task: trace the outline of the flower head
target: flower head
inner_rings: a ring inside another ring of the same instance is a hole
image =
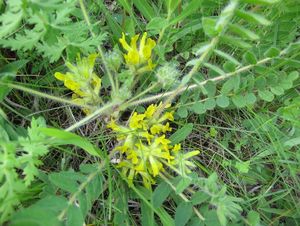
[[[99,98],[99,94],[101,86],[101,79],[95,74],[93,70],[96,59],[98,55],[96,54],[92,54],[87,57],[81,58],[79,54],[77,61],[77,65],[74,65],[68,62],[67,61],[66,65],[70,70],[64,74],[60,72],[56,72],[54,75],[58,80],[63,81],[65,86],[73,92],[72,98],[75,103],[86,105],[92,105],[96,104]],[[85,113],[89,111],[88,109],[84,109]]]
[[[124,54],[124,58],[127,65],[130,66],[138,67],[142,66],[141,70],[144,71],[151,71],[154,67],[155,66],[152,62],[152,61],[151,57],[153,48],[156,46],[156,42],[150,38],[147,38],[147,34],[145,31],[139,43],[139,47],[137,47],[137,42],[139,38],[139,33],[131,38],[130,46],[127,42],[125,38],[125,34],[123,32],[122,34],[122,38],[119,39],[120,42],[122,46],[127,52],[127,54]]]
[[[129,127],[119,126],[113,119],[109,125],[107,126],[117,133],[118,139],[120,141],[124,140],[114,150],[121,153],[121,160],[117,166],[122,169],[122,173],[127,177],[129,184],[133,184],[133,178],[142,177],[145,187],[149,188],[156,181],[153,179],[166,169],[165,161],[169,165],[180,165],[180,158],[184,163],[182,167],[191,166],[191,162],[185,160],[191,155],[184,155],[181,151],[181,144],[176,144],[173,146],[168,138],[166,133],[172,130],[168,121],[174,120],[173,113],[175,112],[167,112],[158,118],[154,118],[156,112],[163,104],[156,105],[152,104],[147,108],[145,112],[140,114],[136,112],[133,113],[129,120]],[[192,152],[193,156],[197,152]],[[184,171],[187,172],[188,168]]]

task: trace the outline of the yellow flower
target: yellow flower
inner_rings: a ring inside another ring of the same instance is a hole
[[[64,73],[56,72],[54,75],[58,80],[63,81],[65,86],[69,89],[75,93],[72,96],[73,101],[85,105],[93,105],[98,104],[99,98],[99,94],[101,86],[101,80],[93,71],[94,66],[96,58],[97,58],[98,54],[92,54],[87,57],[81,58],[79,54],[77,60],[77,65],[73,65],[67,61],[65,65],[69,68],[69,72]],[[86,112],[89,112],[89,109],[82,109]]]
[[[165,167],[168,166],[173,165],[179,168],[184,173],[189,172],[189,168],[194,164],[187,159],[199,153],[196,151],[186,153],[182,153],[180,144],[171,145],[171,141],[167,138],[166,133],[172,130],[169,123],[164,121],[170,120],[174,120],[173,113],[175,112],[167,112],[158,118],[154,118],[156,112],[162,104],[157,105],[151,104],[144,113],[140,114],[134,112],[129,119],[129,126],[127,127],[118,125],[113,119],[109,124],[108,127],[115,131],[120,142],[120,144],[114,150],[119,152],[122,156],[122,160],[117,166],[122,169],[122,174],[126,176],[129,185],[132,185],[134,178],[141,177],[145,187],[150,188],[154,182],[154,178],[166,170]]]
[[[134,113],[130,119],[129,122],[129,127],[132,129],[145,128],[147,126],[144,121],[145,116],[146,118],[145,114],[139,114],[136,112],[134,112]]]
[[[152,62],[152,61],[151,57],[153,48],[156,46],[156,42],[150,38],[145,38],[147,37],[147,33],[145,31],[144,33],[139,44],[139,48],[137,48],[137,42],[139,38],[140,35],[138,34],[131,38],[130,46],[127,42],[125,38],[125,34],[123,32],[122,34],[122,38],[119,39],[120,42],[122,46],[127,52],[127,54],[124,54],[124,58],[127,65],[132,66],[145,66],[140,69],[143,71],[148,71],[152,70],[155,66]]]

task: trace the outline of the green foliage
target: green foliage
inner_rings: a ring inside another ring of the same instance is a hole
[[[58,0],[54,0],[47,2],[39,1],[12,0],[14,1],[9,1],[4,13],[0,16],[1,28],[0,39],[1,37],[0,45],[13,50],[32,51],[37,51],[42,57],[46,58],[51,62],[55,62],[63,55],[67,54],[68,58],[73,59],[75,58],[78,52],[86,53],[91,53],[96,51],[96,47],[103,41],[105,37],[104,33],[99,33],[94,37],[90,37],[89,33],[89,29],[78,15],[76,5],[77,1],[73,0],[69,1]],[[23,25],[22,21],[27,21]]]
[[[43,163],[39,159],[39,157],[44,155],[48,152],[48,148],[45,144],[45,136],[39,132],[39,128],[45,126],[45,121],[41,118],[35,120],[34,118],[31,123],[31,127],[28,129],[26,138],[21,136],[15,141],[11,140],[9,135],[3,127],[1,127],[1,132],[0,141],[1,146],[0,153],[1,160],[0,164],[1,170],[0,176],[1,186],[0,188],[1,194],[0,198],[1,202],[0,209],[1,216],[0,221],[3,222],[13,211],[14,206],[20,203],[20,196],[32,182],[38,173],[37,167]],[[18,170],[22,170],[23,180],[19,179]]]

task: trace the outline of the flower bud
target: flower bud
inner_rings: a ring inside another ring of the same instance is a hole
[[[106,60],[108,64],[109,67],[113,70],[118,71],[119,68],[122,62],[122,57],[119,51],[115,49],[114,50],[107,53],[106,54]]]
[[[177,78],[178,78],[180,74],[176,67],[174,63],[168,63],[158,69],[156,75],[157,78],[159,83],[161,84],[164,89],[168,89],[169,88],[177,82]]]

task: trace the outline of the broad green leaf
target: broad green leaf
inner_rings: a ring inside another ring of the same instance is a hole
[[[205,92],[206,90],[206,95],[210,98],[214,97],[216,93],[216,86],[215,82],[212,81],[208,81],[204,86]]]
[[[271,102],[274,98],[274,94],[271,92],[267,90],[260,90],[258,91],[259,97],[263,100],[264,100],[268,102]]]
[[[244,19],[249,22],[256,23],[258,23],[266,26],[271,24],[271,22],[264,17],[258,14],[253,13],[244,11],[242,10],[237,10],[236,12],[237,16],[238,16]]]
[[[222,96],[218,96],[216,100],[216,103],[219,107],[224,108],[225,108],[229,106],[230,102],[228,97],[224,95],[220,95]]]
[[[85,179],[85,177],[75,172],[69,171],[63,171],[56,173],[52,173],[49,175],[49,179],[53,185],[54,185],[63,190],[71,193],[75,193],[77,190],[79,185],[78,181],[79,182]]]
[[[179,181],[177,185],[176,186],[176,193],[179,194],[183,192],[191,183],[192,182],[192,178],[188,177],[182,177]]]
[[[179,117],[184,118],[186,118],[188,115],[188,111],[186,107],[182,106],[183,107],[179,107],[176,113],[177,113]]]
[[[259,226],[260,224],[260,216],[258,212],[252,210],[250,211],[249,212],[247,218],[248,222],[250,226]]]
[[[238,94],[238,95],[233,96],[232,99],[233,102],[237,108],[242,108],[246,106],[246,102],[243,95]]]
[[[280,52],[280,50],[274,47],[269,48],[264,54],[267,58],[268,57],[273,58],[279,56]]]
[[[233,76],[224,83],[221,89],[221,93],[224,95],[226,95],[232,91],[237,91],[239,87],[240,83],[240,77],[238,76]]]
[[[80,226],[84,225],[84,218],[79,207],[75,205],[71,205],[68,209],[67,214],[66,226]]]
[[[245,61],[249,64],[254,65],[258,62],[257,61],[256,57],[252,52],[248,51],[243,55],[244,62]]]
[[[257,78],[255,82],[255,87],[259,90],[264,90],[266,86],[266,81],[265,77],[261,76]]]
[[[161,206],[165,200],[169,195],[171,193],[172,189],[166,182],[163,182],[159,184],[155,189],[152,196],[153,204],[154,207],[157,208]]]
[[[299,75],[299,72],[298,71],[294,71],[292,72],[288,75],[288,79],[292,81],[296,81],[294,80],[298,79]]]
[[[279,96],[283,94],[284,94],[284,89],[280,86],[276,86],[274,87],[270,87],[271,92],[276,95]]]
[[[192,107],[191,110],[197,114],[204,114],[206,111],[206,109],[203,103],[197,102],[199,103],[195,103]]]
[[[245,101],[247,105],[253,105],[256,101],[256,97],[254,93],[247,93],[244,98],[245,98]]]
[[[235,72],[237,67],[237,65],[229,61],[226,61],[223,65],[223,67],[224,71],[228,73],[233,72]]]
[[[177,208],[176,207],[175,218],[175,226],[185,226],[189,220],[192,216],[193,212],[193,207],[191,203],[189,202],[181,202]]]
[[[214,98],[211,98],[207,99],[204,103],[204,107],[208,110],[213,110],[215,108],[216,104],[216,102]]]
[[[185,125],[182,128],[178,129],[175,133],[171,135],[169,139],[170,139],[173,144],[175,144],[179,143],[184,140],[185,140],[188,135],[192,132],[193,128],[193,123],[189,123]]]
[[[154,213],[153,209],[152,209],[143,201],[141,201],[141,222],[143,226],[145,225],[146,226],[153,226],[154,224]]]
[[[100,157],[99,150],[98,150],[85,138],[79,136],[73,133],[65,131],[60,129],[50,128],[40,128],[39,130],[44,134],[50,137],[56,138],[53,142],[58,145],[71,144],[79,147],[83,149],[90,154],[94,156]]]
[[[192,195],[191,200],[193,205],[198,205],[203,203],[204,202],[208,201],[210,198],[210,196],[204,192],[200,190],[201,191],[198,191]]]
[[[67,208],[68,201],[67,199],[63,197],[53,196],[48,196],[38,201],[31,206],[27,208],[22,209],[14,214],[9,225],[16,226],[34,225],[31,223],[35,222],[34,226],[61,226],[61,223],[57,217],[62,210],[66,208]]]

